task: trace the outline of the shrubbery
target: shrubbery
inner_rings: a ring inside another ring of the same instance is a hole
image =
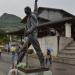
[[[28,54],[30,54],[34,53],[33,49],[28,49],[27,53],[28,51]]]

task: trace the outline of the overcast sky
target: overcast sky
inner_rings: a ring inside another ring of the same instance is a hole
[[[34,7],[34,0],[0,0],[0,15],[1,15],[6,12],[7,13],[16,15],[22,18],[22,16],[23,18],[25,14],[24,13],[24,7],[26,6],[30,6],[32,9],[33,11]],[[50,8],[48,7],[52,8],[56,8],[63,9],[74,15],[75,15],[75,0],[38,0],[38,6],[41,7],[46,7]]]

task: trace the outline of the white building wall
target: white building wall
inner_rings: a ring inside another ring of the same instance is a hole
[[[58,51],[58,42],[57,44],[58,41],[57,36],[46,36],[48,37],[43,37],[38,39],[38,40],[40,44],[40,46],[44,55],[46,54],[46,49],[48,48],[52,48],[53,49],[52,54],[54,56],[56,56]],[[67,45],[73,41],[73,39],[68,37],[60,37],[59,44],[59,51],[63,50]],[[35,53],[36,53],[32,45],[31,44],[30,49],[33,49]]]
[[[60,37],[59,46],[59,51],[63,50],[67,45],[73,41],[73,39],[68,37]]]
[[[38,40],[40,44],[40,48],[41,46],[42,51],[44,54],[45,56],[46,52],[47,47],[48,48],[52,48],[53,49],[52,54],[54,56],[58,55],[57,54],[57,37],[55,36],[46,36],[48,37],[43,37],[38,39]],[[33,49],[34,49],[31,44],[30,48]]]
[[[71,37],[71,23],[65,23],[65,37]]]
[[[43,18],[47,19],[51,21],[56,21],[62,19],[63,19],[63,15],[59,12],[55,11],[51,11],[46,10],[42,11],[42,12],[39,16]]]

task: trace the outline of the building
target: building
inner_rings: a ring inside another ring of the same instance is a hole
[[[38,20],[39,24],[37,28],[38,28],[38,38],[42,49],[45,54],[47,52],[45,52],[47,48],[48,47],[49,47],[53,49],[55,53],[53,54],[56,55],[57,55],[59,49],[60,49],[63,49],[66,45],[72,41],[73,41],[72,38],[75,40],[75,34],[74,36],[75,30],[75,25],[74,27],[75,21],[75,16],[61,9],[49,8],[43,7],[39,7],[38,10]],[[22,23],[23,23],[25,24],[21,25],[22,28],[16,31],[13,30],[12,32],[9,32],[9,34],[23,36],[24,34],[24,26],[26,23],[26,19],[28,18],[24,17],[22,21]],[[63,37],[59,39],[61,40],[60,41],[58,40],[58,36]],[[60,48],[59,47],[59,41],[60,43],[60,45],[63,45],[61,46],[63,47],[60,46]],[[65,40],[67,42],[64,44]],[[61,44],[62,42],[64,45]],[[61,42],[62,39],[63,41]]]
[[[75,28],[74,24],[75,18],[75,16],[61,9],[49,8],[43,7],[39,7],[38,10],[38,19],[39,23],[38,28],[39,33],[38,31],[39,36],[38,34],[40,45],[41,43],[41,47],[44,52],[46,51],[47,47],[50,47],[57,52],[54,53],[58,52],[58,46],[59,48],[58,43],[58,42],[57,38],[58,40],[57,36],[63,37],[65,37],[60,40],[61,41],[62,39],[64,43],[66,39],[67,40],[65,44],[64,44],[62,48],[59,49],[63,49],[66,45],[72,41],[71,37],[72,38],[75,39],[74,32],[75,34],[75,29],[73,28]],[[25,18],[21,21],[24,23],[26,23],[26,18]],[[55,55],[57,55],[56,53]]]

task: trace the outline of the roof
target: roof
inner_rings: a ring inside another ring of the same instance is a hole
[[[75,20],[75,18],[70,17],[66,17],[66,18],[58,20],[54,22],[47,22],[39,25],[39,27],[45,26],[49,26],[58,24],[66,22],[73,22],[71,21]]]
[[[68,12],[62,9],[56,9],[56,8],[47,8],[47,7],[40,7],[38,8],[38,19],[41,19],[46,21],[51,21],[45,18],[39,16],[40,13],[42,13],[43,10],[58,11],[58,12],[61,12],[62,14],[65,14],[67,16],[63,17],[63,20],[66,20],[66,19],[64,19],[64,18],[69,18],[69,17],[72,18],[72,17],[75,17],[74,15],[72,15],[71,13],[68,13]],[[26,23],[26,20],[27,20],[27,16],[26,16],[22,19],[22,23]],[[54,22],[57,22],[58,20]],[[60,21],[60,20],[59,21]]]
[[[68,22],[72,21],[74,18],[75,20],[75,18],[68,17],[63,19],[62,19],[58,21],[52,22],[48,21],[39,25],[38,26],[37,28],[39,29],[46,26],[53,26],[57,24],[58,24],[62,25],[59,23],[63,23],[67,21]],[[10,34],[14,34],[15,36],[15,34],[19,35],[23,35],[24,33],[24,28],[19,31],[10,33]]]
[[[71,17],[75,16],[75,15],[73,15],[70,13],[62,9],[53,8],[43,7],[39,7],[38,10],[39,15],[42,11],[43,10],[47,10],[58,11],[63,13],[69,16],[73,16]]]
[[[24,25],[27,21],[27,16],[25,16],[21,21],[21,23],[24,23]],[[50,21],[48,20],[43,18],[39,16],[38,15],[38,20],[41,20],[39,19],[46,21]]]

